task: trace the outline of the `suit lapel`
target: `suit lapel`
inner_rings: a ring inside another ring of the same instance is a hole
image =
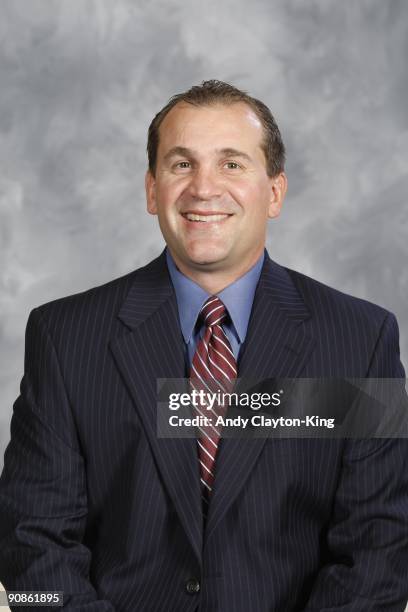
[[[133,399],[147,436],[159,470],[186,532],[199,560],[201,560],[202,544],[202,522],[201,497],[196,443],[196,439],[169,439],[157,437],[157,391],[156,382],[158,378],[185,378],[185,360],[176,300],[168,274],[164,253],[158,259],[139,271],[119,314],[119,318],[132,330],[118,338],[113,339],[110,344],[117,365]]]
[[[255,295],[253,307],[245,343],[242,347],[238,364],[238,373],[240,378],[256,383],[266,379],[278,377],[294,378],[300,376],[314,343],[307,331],[307,321],[310,315],[288,272],[270,259],[266,254],[261,276]],[[265,438],[223,438],[219,447],[216,466],[216,476],[209,511],[206,533],[206,542],[231,505],[236,500],[265,444]],[[237,391],[243,386],[238,384]]]

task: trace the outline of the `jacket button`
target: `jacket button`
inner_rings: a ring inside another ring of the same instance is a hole
[[[200,590],[200,584],[198,580],[194,578],[190,578],[186,583],[185,587],[188,594],[197,594]]]

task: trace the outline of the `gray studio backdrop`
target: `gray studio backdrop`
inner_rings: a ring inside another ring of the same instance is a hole
[[[247,90],[268,103],[280,124],[288,151],[289,191],[282,216],[270,224],[268,247],[273,258],[348,293],[379,303],[395,313],[400,325],[402,355],[408,365],[408,313],[406,302],[408,283],[408,215],[407,210],[408,160],[408,3],[403,0],[286,0],[160,1],[103,0],[0,0],[0,340],[1,344],[0,463],[9,434],[9,422],[22,375],[25,325],[30,310],[41,303],[97,285],[138,267],[160,252],[163,245],[156,220],[145,213],[143,179],[146,166],[146,130],[153,115],[171,95],[207,78],[221,78]]]

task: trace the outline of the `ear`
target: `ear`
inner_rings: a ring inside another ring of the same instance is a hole
[[[271,188],[270,201],[268,209],[268,218],[274,218],[279,216],[283,202],[287,189],[287,185],[288,183],[287,178],[284,172],[282,172],[277,175],[271,179]]]
[[[147,210],[150,214],[154,215],[158,215],[156,200],[156,185],[155,178],[149,169],[145,176],[145,186],[147,206]]]

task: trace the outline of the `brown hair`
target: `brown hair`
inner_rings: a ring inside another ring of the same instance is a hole
[[[157,154],[159,142],[159,128],[165,117],[177,103],[184,102],[196,106],[205,106],[215,104],[229,104],[241,102],[246,103],[255,113],[259,119],[264,129],[264,138],[261,146],[265,155],[267,172],[270,177],[274,177],[284,170],[285,156],[285,149],[279,129],[271,112],[264,103],[241,90],[227,83],[217,80],[203,81],[201,85],[193,86],[187,91],[172,96],[168,102],[156,115],[149,126],[147,147],[149,170],[154,176],[156,168]]]

